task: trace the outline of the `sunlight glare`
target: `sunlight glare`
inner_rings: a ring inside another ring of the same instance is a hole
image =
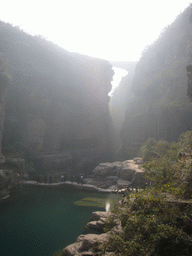
[[[23,0],[6,0],[1,3],[0,16],[2,20],[13,24],[20,27],[27,32],[33,35],[39,34],[56,43],[67,50],[109,60],[124,60],[135,61],[139,60],[141,54],[145,47],[153,42],[159,35],[163,28],[172,22],[180,12],[184,10],[189,4],[190,0],[168,0],[156,1],[148,0],[144,1],[138,0],[134,1],[130,0],[75,0],[54,0],[56,1],[35,0],[29,3]]]

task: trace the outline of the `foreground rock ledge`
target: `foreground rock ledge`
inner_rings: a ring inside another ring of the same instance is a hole
[[[64,248],[63,252],[63,256],[92,256],[101,255],[97,252],[94,251],[99,251],[100,246],[102,245],[104,241],[106,241],[108,237],[112,232],[114,233],[118,233],[122,231],[121,224],[118,220],[115,227],[110,231],[106,233],[98,234],[90,234],[82,235],[78,236],[78,237],[75,243],[68,246]],[[103,223],[102,228],[102,230],[106,222],[106,218],[111,214],[110,212],[98,211],[97,212],[93,212],[91,217],[92,219],[93,220],[86,225],[90,227],[89,228],[100,230],[100,225],[98,225],[99,221]],[[116,255],[112,252],[106,252],[102,255],[108,256],[114,256]],[[94,221],[94,226],[93,224]],[[89,224],[92,223],[91,225]]]
[[[104,233],[100,235],[94,234],[80,235],[77,239],[76,243],[70,245],[65,248],[63,252],[63,256],[75,256],[92,255],[97,255],[92,251],[93,247],[99,246],[101,244],[106,240],[108,235],[107,233]]]

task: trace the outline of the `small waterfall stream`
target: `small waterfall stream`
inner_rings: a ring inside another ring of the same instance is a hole
[[[105,207],[107,213],[110,209],[110,202],[106,202],[106,206]]]

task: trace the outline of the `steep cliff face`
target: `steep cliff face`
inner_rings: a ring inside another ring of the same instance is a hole
[[[4,157],[2,153],[2,141],[4,125],[4,119],[5,113],[4,111],[6,99],[6,95],[7,89],[9,82],[9,78],[5,71],[3,67],[3,62],[0,58],[0,162],[2,162],[4,161]]]
[[[134,75],[135,68],[136,64],[136,62],[111,62],[114,67],[119,67],[124,69],[129,72],[128,73],[127,75],[123,77],[120,83],[113,93],[111,97],[109,105],[110,113],[112,117],[113,123],[118,132],[119,133],[120,133],[124,120],[125,112],[129,101],[132,97],[131,89],[131,85]]]
[[[138,154],[138,150],[144,141],[150,137],[154,137],[157,139],[163,139],[171,141],[176,140],[180,134],[192,128],[192,107],[191,103],[187,101],[187,81],[186,68],[188,61],[189,43],[191,40],[191,36],[192,27],[190,22],[191,10],[189,6],[182,14],[180,14],[174,22],[163,31],[158,39],[150,46],[145,49],[140,60],[137,65],[131,87],[131,91],[134,97],[126,103],[128,103],[125,117],[125,121],[122,130],[122,134],[123,148],[122,152],[125,158],[132,157]]]
[[[9,66],[13,80],[8,91],[6,107],[5,127],[3,137],[3,147],[5,153],[15,153],[15,151],[22,151],[24,148],[36,154],[54,154],[60,152],[82,151],[86,157],[85,151],[89,152],[92,151],[104,156],[110,153],[112,149],[111,124],[108,108],[109,97],[108,94],[111,89],[111,82],[113,74],[112,66],[106,61],[89,57],[74,53],[70,53],[50,42],[38,37],[33,37],[7,24],[0,22],[0,50],[5,55],[9,62]]]

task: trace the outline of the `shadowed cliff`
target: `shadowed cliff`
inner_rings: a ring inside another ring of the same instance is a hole
[[[125,119],[121,133],[123,146],[121,151],[124,158],[129,159],[137,155],[138,150],[144,141],[150,137],[155,137],[157,140],[162,139],[170,141],[176,140],[180,134],[192,128],[192,106],[187,97],[187,77],[186,66],[188,65],[191,46],[191,39],[192,25],[190,21],[191,13],[191,8],[189,7],[181,14],[177,18],[171,25],[164,29],[158,39],[153,44],[149,46],[143,51],[141,59],[136,65],[135,74],[131,86],[128,82],[125,86],[129,87],[133,97],[127,101],[127,109],[125,115]]]
[[[13,80],[9,87],[5,109],[5,121],[3,137],[3,150],[5,154],[29,152],[38,155],[56,154],[62,152],[79,155],[79,159],[86,156],[86,152],[97,155],[96,165],[99,161],[99,157],[108,159],[109,154],[113,152],[112,127],[108,108],[109,98],[108,94],[111,89],[111,82],[113,74],[112,66],[106,61],[81,55],[76,53],[70,53],[54,44],[40,37],[28,35],[19,29],[8,24],[0,22],[0,52],[3,53],[9,64],[9,69]]]
[[[126,76],[122,77],[122,79],[118,86],[112,94],[109,105],[110,113],[112,117],[113,123],[118,132],[119,133],[120,133],[124,120],[125,112],[130,98],[132,98],[131,85],[134,76],[134,72],[136,64],[136,62],[111,62],[111,63],[114,67],[118,67],[126,70],[128,73]]]
[[[4,125],[5,111],[4,111],[6,100],[6,94],[8,87],[9,84],[11,80],[11,76],[8,74],[6,66],[6,61],[2,58],[4,57],[0,56],[0,162],[4,162],[4,157],[2,154],[2,141]]]

